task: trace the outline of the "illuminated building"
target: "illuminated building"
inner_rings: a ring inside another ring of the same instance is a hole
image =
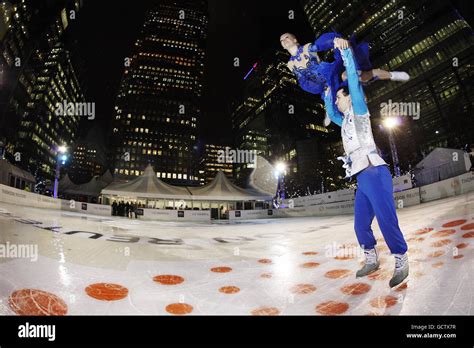
[[[204,68],[205,44],[208,22],[206,1],[160,1],[156,6],[149,10],[139,36],[135,43],[134,52],[127,63],[116,102],[112,134],[114,148],[115,176],[125,179],[133,178],[143,173],[149,162],[153,165],[158,177],[171,184],[194,185],[198,184],[199,157],[197,153],[197,124],[201,115],[200,101]]]

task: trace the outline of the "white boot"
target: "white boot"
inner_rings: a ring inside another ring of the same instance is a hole
[[[359,270],[357,271],[356,275],[357,279],[358,277],[362,277],[374,272],[378,269],[380,265],[378,259],[378,255],[376,250],[375,248],[373,249],[364,249],[365,263],[363,267]]]
[[[393,71],[391,72],[390,73],[391,77],[390,80],[395,81],[405,81],[403,82],[410,80],[410,75],[405,72]]]
[[[390,287],[394,287],[398,285],[406,279],[409,273],[409,268],[408,257],[407,253],[403,254],[393,254],[395,258],[395,270],[393,276],[390,281],[389,284]]]

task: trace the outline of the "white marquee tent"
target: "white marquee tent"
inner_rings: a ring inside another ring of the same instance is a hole
[[[199,187],[182,187],[170,185],[158,179],[151,165],[148,165],[144,172],[144,174],[126,183],[113,183],[102,190],[103,204],[110,204],[110,201],[117,200],[130,201],[142,203],[146,207],[153,208],[204,209],[224,207],[227,209],[235,209],[236,202],[261,201],[267,201],[272,200],[272,196],[254,189],[247,190],[239,187],[231,183],[227,177],[222,172],[218,172],[213,181],[206,185]]]

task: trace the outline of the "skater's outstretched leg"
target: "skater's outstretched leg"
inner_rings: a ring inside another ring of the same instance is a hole
[[[407,81],[411,78],[406,72],[400,71],[392,71],[392,72],[380,69],[371,69],[373,70],[364,71],[360,72],[359,79],[363,84],[369,84],[375,81],[380,80],[403,81]],[[347,75],[345,71],[341,75],[344,82],[347,78]]]

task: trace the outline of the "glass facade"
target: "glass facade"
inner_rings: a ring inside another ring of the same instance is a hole
[[[140,34],[135,43],[134,52],[126,66],[116,103],[112,134],[115,151],[114,160],[114,175],[120,178],[129,179],[142,174],[149,162],[153,165],[158,177],[172,184],[195,185],[199,183],[199,157],[197,153],[197,127],[201,113],[200,102],[204,69],[205,47],[208,26],[207,5],[205,1],[161,1],[148,12]]]

